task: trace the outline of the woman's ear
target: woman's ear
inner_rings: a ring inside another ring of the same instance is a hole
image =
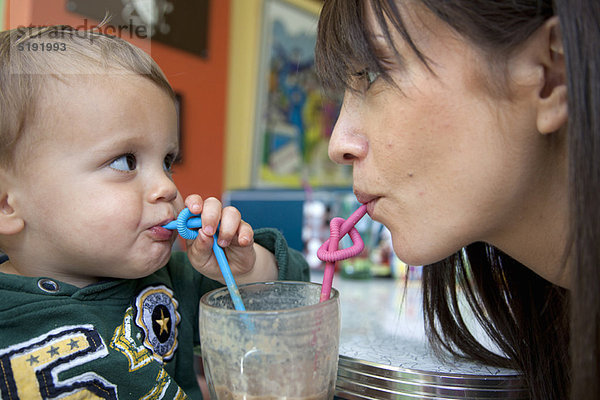
[[[557,131],[566,124],[568,117],[566,75],[565,61],[559,22],[558,17],[552,17],[544,22],[510,57],[507,65],[508,67],[509,83],[512,93],[519,93],[517,96],[527,102],[527,107],[533,112],[532,117],[538,132],[542,134],[549,134]]]
[[[561,32],[559,22],[557,17],[552,17],[540,28],[541,32],[535,39],[539,41],[540,47],[539,61],[543,69],[543,82],[541,83],[537,101],[538,102],[537,127],[538,131],[543,134],[547,134],[555,132],[565,125],[568,119],[567,92],[565,58]]]

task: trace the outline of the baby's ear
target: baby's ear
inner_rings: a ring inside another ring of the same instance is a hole
[[[0,202],[0,235],[11,235],[19,233],[24,227],[24,221],[18,214],[11,204],[11,196],[7,193],[1,193]]]
[[[3,179],[0,183],[0,235],[13,235],[22,231],[24,227],[24,221],[18,212],[14,204],[12,194],[10,189],[1,173],[0,174],[0,179]]]

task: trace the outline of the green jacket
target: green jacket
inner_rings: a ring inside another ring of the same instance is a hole
[[[199,274],[190,264],[185,253],[175,252],[166,266],[150,276],[137,280],[111,280],[80,288],[50,279],[26,277],[0,273],[0,399],[49,399],[62,396],[66,398],[139,399],[202,399],[195,375],[193,349],[199,344],[198,313],[199,299],[205,293],[222,285]],[[271,229],[260,229],[255,231],[255,241],[274,253],[279,266],[279,280],[309,280],[309,270],[301,254],[288,248],[284,238],[278,231]]]

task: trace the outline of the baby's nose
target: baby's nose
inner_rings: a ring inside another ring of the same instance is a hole
[[[161,201],[170,202],[174,201],[177,197],[178,191],[176,186],[172,179],[166,176],[164,176],[155,181],[149,193],[150,198],[150,202],[154,202]]]

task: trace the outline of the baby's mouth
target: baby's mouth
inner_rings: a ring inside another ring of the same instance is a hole
[[[157,225],[150,228],[149,229],[150,232],[152,236],[158,240],[164,241],[166,240],[170,240],[175,233],[176,232],[168,229],[167,229],[160,225]]]

